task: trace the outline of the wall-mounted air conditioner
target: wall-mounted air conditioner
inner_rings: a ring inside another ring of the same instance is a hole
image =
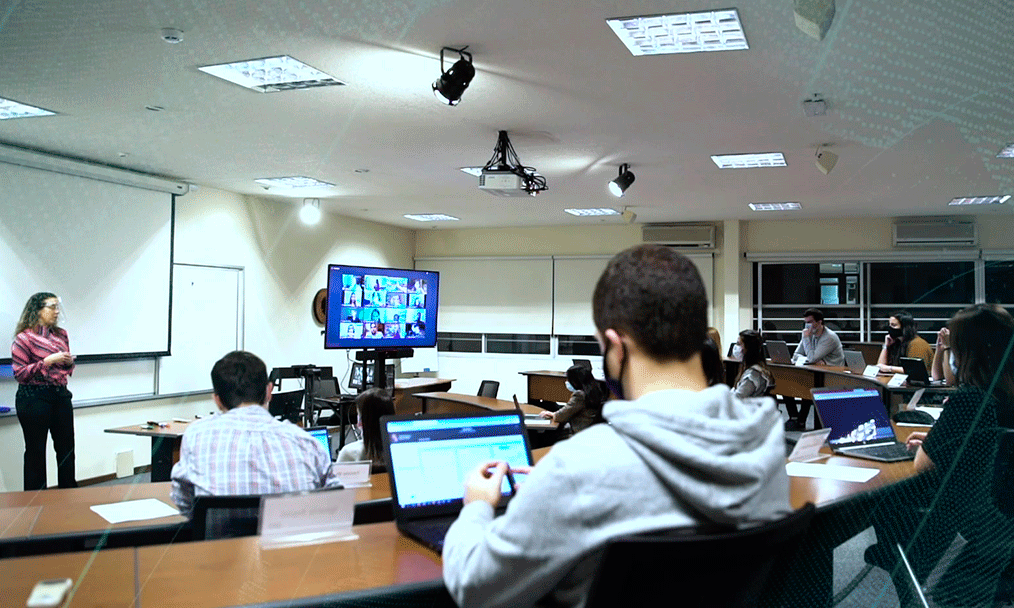
[[[716,245],[716,226],[708,224],[644,224],[642,228],[642,237],[644,242],[682,248],[713,249]]]
[[[893,224],[893,243],[895,247],[931,247],[938,246],[947,247],[974,246],[978,244],[977,226],[974,220],[930,220],[926,221],[899,221]]]

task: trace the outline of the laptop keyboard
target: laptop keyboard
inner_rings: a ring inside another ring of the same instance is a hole
[[[442,548],[447,531],[453,521],[443,520],[431,523],[412,522],[412,530],[418,537],[436,547]]]
[[[915,456],[907,449],[905,444],[897,444],[866,447],[853,451],[868,455],[883,458],[891,458],[904,457],[909,460]]]

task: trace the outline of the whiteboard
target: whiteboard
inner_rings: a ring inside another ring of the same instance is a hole
[[[210,371],[215,362],[228,352],[243,348],[244,285],[242,268],[183,264],[173,264],[173,279],[171,343],[171,356],[159,358],[157,389],[158,395],[170,395],[211,390]]]

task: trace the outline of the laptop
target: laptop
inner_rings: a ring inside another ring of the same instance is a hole
[[[845,362],[845,364],[851,373],[862,375],[865,370],[866,366],[865,360],[861,352],[853,350],[843,350]]]
[[[329,435],[327,426],[321,426],[317,427],[312,427],[305,429],[308,434],[323,445],[332,461],[334,460],[334,453],[332,452],[330,435]]]
[[[553,423],[551,419],[547,419],[538,414],[525,413],[521,407],[516,394],[514,394],[513,399],[516,411],[522,416],[526,426],[540,427],[539,426],[551,427]]]
[[[462,507],[464,478],[482,461],[503,460],[513,467],[531,466],[533,462],[522,417],[515,410],[483,414],[431,414],[382,417],[381,422],[384,447],[387,458],[395,524],[401,532],[440,553],[447,530],[454,521]],[[512,493],[506,476],[501,491],[506,498]]]
[[[928,386],[930,381],[924,360],[920,358],[901,357],[899,361],[907,377],[906,382],[911,386]]]
[[[911,460],[915,457],[902,443],[898,442],[890,421],[887,408],[883,402],[878,389],[835,387],[831,388],[816,388],[811,390],[814,405],[823,426],[832,429],[827,441],[834,453],[883,462],[893,462]]]
[[[777,340],[769,340],[764,344],[766,344],[768,356],[772,363],[781,364],[792,364],[792,358],[789,352],[786,342]]]

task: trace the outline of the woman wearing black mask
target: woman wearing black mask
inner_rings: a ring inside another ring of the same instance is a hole
[[[905,311],[899,311],[889,318],[888,334],[878,360],[880,371],[886,373],[904,373],[900,361],[900,357],[917,358],[923,359],[927,371],[932,367],[933,352],[929,344],[916,333],[916,324],[911,314]]]

